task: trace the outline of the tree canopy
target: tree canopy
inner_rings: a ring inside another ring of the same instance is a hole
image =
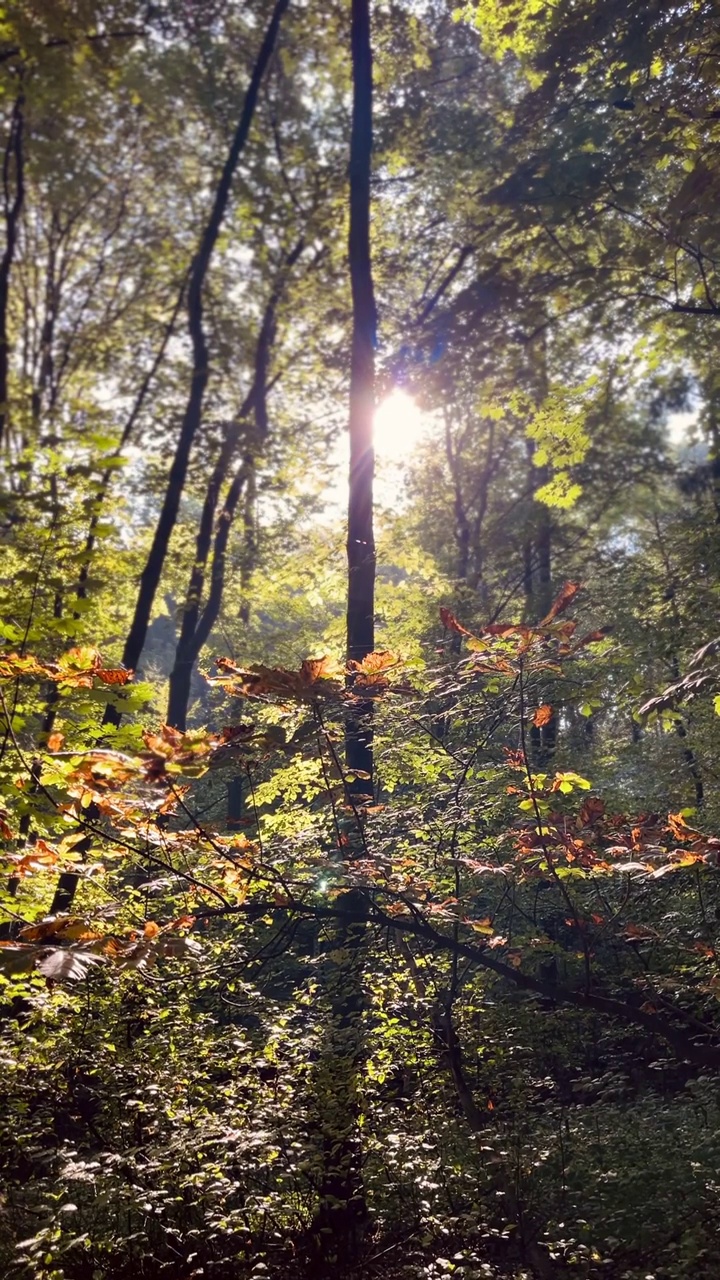
[[[716,1280],[720,1149],[720,786],[720,380],[714,355],[720,306],[720,89],[716,6],[709,3],[492,0],[459,5],[441,0],[13,0],[0,12],[0,578],[0,1092],[0,1270],[14,1280],[311,1280]]]

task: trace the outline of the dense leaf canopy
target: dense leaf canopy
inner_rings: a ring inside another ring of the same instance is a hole
[[[720,312],[720,81],[716,5],[666,0],[489,0],[458,6],[445,0],[14,0],[0,10],[0,579],[0,1131],[0,1272],[17,1280],[310,1280],[441,1280],[716,1280],[720,1149],[720,784],[720,381],[715,353]]]

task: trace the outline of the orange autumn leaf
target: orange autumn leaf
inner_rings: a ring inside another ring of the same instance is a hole
[[[534,713],[532,722],[535,727],[542,727],[548,724],[552,720],[554,712],[552,706],[546,703],[541,705]]]
[[[459,622],[452,611],[446,607],[439,607],[440,618],[444,628],[461,635],[470,636],[473,634]]]
[[[57,752],[61,750],[65,741],[65,735],[61,732],[55,731],[50,733],[47,740],[47,750],[51,752]]]
[[[581,583],[567,580],[564,584],[559,594],[554,601],[547,614],[540,622],[540,626],[546,626],[567,609],[574,600],[581,588]]]
[[[688,825],[682,813],[671,814],[671,812],[668,816],[668,827],[674,838],[680,841],[693,841],[699,838],[699,833]]]
[[[103,683],[109,685],[124,685],[130,681],[134,671],[124,668],[101,668],[94,671],[94,675]]]

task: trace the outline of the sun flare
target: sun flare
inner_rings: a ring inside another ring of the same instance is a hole
[[[400,388],[395,388],[381,403],[376,409],[374,419],[374,440],[376,453],[380,461],[399,463],[407,459],[424,436],[427,426],[427,417],[407,392]]]

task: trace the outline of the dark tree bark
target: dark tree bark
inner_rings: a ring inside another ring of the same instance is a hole
[[[533,460],[535,444],[528,439],[529,490],[532,495],[532,522],[525,548],[525,562],[524,579],[526,620],[532,624],[537,623],[548,614],[553,600],[552,563],[553,541],[553,518],[549,506],[535,499],[534,492],[548,482],[550,475],[549,467],[535,467]],[[554,712],[549,721],[541,727],[531,724],[529,732],[533,764],[540,770],[548,766],[556,750],[558,725],[557,716]],[[535,353],[531,373],[535,386],[538,406],[543,404],[548,394],[548,381],[546,331],[542,330]]]
[[[370,250],[370,224],[372,129],[372,57],[369,0],[352,0],[351,50],[353,74],[353,105],[349,171],[350,185],[349,261],[353,312],[349,416],[350,460],[347,552],[348,558],[347,661],[359,662],[374,649],[375,546],[373,528],[373,475],[374,355],[376,339],[376,318]],[[323,1171],[313,1229],[318,1246],[321,1274],[335,1277],[354,1265],[361,1256],[368,1216],[362,1173],[362,1157],[358,1119],[358,1083],[364,1057],[363,1014],[365,1004],[364,971],[368,903],[361,891],[352,888],[338,898],[351,920],[338,930],[332,954],[343,957],[337,964],[329,955],[324,966],[325,987],[330,1000],[330,1018],[327,1034],[329,1071],[319,1077]],[[373,787],[372,704],[360,699],[345,716],[345,755],[349,778],[346,783],[351,803]],[[352,693],[352,672],[347,681]]]
[[[128,444],[145,402],[151,385],[163,361],[168,344],[173,334],[184,298],[187,276],[183,281],[171,315],[162,332],[161,340],[154,358],[142,381],[123,429],[120,439],[112,457],[117,459]],[[78,578],[76,593],[78,599],[86,598],[90,564],[96,541],[96,530],[101,518],[102,511],[115,470],[115,467],[108,467],[102,475],[99,488],[97,493],[85,543],[82,564]]]
[[[347,554],[348,559],[347,660],[359,662],[374,649],[374,600],[376,561],[373,524],[374,447],[373,443],[374,385],[374,359],[377,323],[371,263],[370,236],[372,125],[372,63],[369,0],[353,0],[351,39],[354,89],[349,173],[350,197],[349,258],[353,312],[349,420],[350,454]],[[372,744],[371,705],[360,704],[346,723],[346,760],[349,772],[372,775]],[[349,785],[357,794],[367,791],[368,783],[358,776]]]
[[[219,613],[224,586],[225,549],[238,501],[252,471],[255,451],[261,446],[268,433],[267,402],[270,358],[275,337],[277,309],[286,285],[289,272],[302,253],[305,240],[301,237],[285,259],[279,271],[266,306],[256,345],[252,386],[233,421],[228,428],[207,487],[196,540],[195,555],[187,590],[173,668],[170,675],[167,723],[184,731],[186,726],[193,667]],[[220,522],[215,540],[210,597],[203,610],[202,599],[216,513],[221,491],[234,454],[242,436],[250,434],[250,415],[254,415],[255,439],[248,442],[242,466],[227,495]]]
[[[261,84],[275,46],[282,18],[290,0],[277,0],[247,90],[239,123],[216,190],[212,209],[190,271],[187,303],[189,332],[193,351],[193,368],[190,392],[181,426],[163,503],[148,558],[142,574],[134,616],[123,652],[123,664],[130,669],[136,668],[145,641],[153,604],[178,512],[186,477],[191,449],[201,421],[204,398],[209,376],[209,352],[203,324],[203,291],[212,256],[228,205],[234,176],[251,128]],[[112,704],[105,713],[105,722],[119,724],[120,714]]]
[[[10,130],[3,163],[3,180],[5,239],[5,247],[0,263],[0,448],[6,435],[9,410],[9,353],[8,312],[11,269],[17,244],[18,226],[24,200],[24,114],[24,94],[20,92],[15,102],[11,118]],[[14,191],[11,175],[14,166]]]
[[[227,547],[230,531],[239,501],[253,471],[255,454],[251,451],[244,455],[228,490],[217,524],[213,548],[209,595],[201,613],[198,600],[184,616],[194,619],[192,630],[188,629],[185,638],[180,638],[171,675],[167,718],[168,723],[179,729],[185,729],[193,666],[202,648],[207,641],[220,612],[224,590]]]

